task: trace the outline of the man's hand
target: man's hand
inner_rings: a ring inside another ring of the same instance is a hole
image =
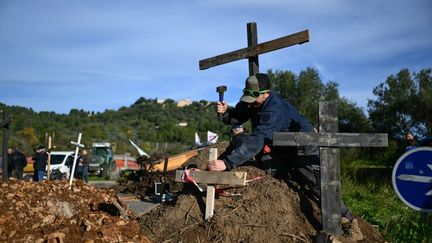
[[[219,100],[217,103],[216,112],[220,114],[222,114],[226,112],[228,107],[226,102],[224,101],[220,102]]]
[[[224,171],[226,168],[226,166],[223,160],[212,160],[214,161],[210,161],[208,165],[208,169],[211,171]]]

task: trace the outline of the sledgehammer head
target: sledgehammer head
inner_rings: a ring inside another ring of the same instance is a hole
[[[219,86],[216,88],[216,92],[220,93],[219,94],[219,101],[222,102],[224,98],[224,92],[227,91],[227,86]]]

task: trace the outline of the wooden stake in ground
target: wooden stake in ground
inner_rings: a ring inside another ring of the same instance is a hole
[[[48,153],[47,168],[47,180],[50,180],[50,171],[51,155],[52,143],[51,136],[49,136],[48,139]]]
[[[213,216],[214,212],[214,204],[215,190],[215,186],[213,185],[207,185],[206,204],[205,220],[208,220]],[[212,161],[217,159],[217,148],[210,148],[209,153],[209,161]]]
[[[70,143],[76,146],[75,152],[74,159],[72,167],[72,172],[71,170],[69,185],[69,189],[71,189],[72,183],[74,176],[75,169],[78,156],[79,148],[82,147],[83,149],[84,145],[80,143],[81,141],[82,133],[79,133],[78,139],[77,142],[70,141],[72,142]]]

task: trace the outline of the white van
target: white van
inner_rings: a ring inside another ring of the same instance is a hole
[[[57,176],[57,178],[52,178],[55,179],[68,179],[70,175],[70,168],[72,167],[74,156],[74,151],[52,151],[51,153],[50,170],[50,177],[53,176]],[[48,164],[46,169],[48,170]],[[79,161],[75,162],[78,164]]]

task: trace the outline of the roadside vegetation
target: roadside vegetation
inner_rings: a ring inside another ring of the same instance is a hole
[[[392,184],[391,177],[392,167],[375,167],[365,164],[364,161],[354,161],[348,165],[342,165],[342,197],[345,203],[355,215],[363,218],[371,224],[377,226],[385,239],[390,242],[420,242],[425,243],[432,242],[432,219],[429,215],[429,222],[422,222],[420,218],[421,213],[412,209],[407,206],[399,199],[394,190]],[[368,160],[369,164],[375,162]]]

